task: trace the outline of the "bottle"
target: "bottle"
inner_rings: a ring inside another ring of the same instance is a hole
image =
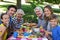
[[[45,32],[44,31],[43,27],[41,25],[40,28],[40,36],[43,37]]]
[[[44,29],[43,26],[40,26],[40,32],[44,33]]]
[[[41,27],[40,25],[40,29],[43,29],[42,25]]]
[[[41,27],[40,25],[40,29],[43,29],[42,25]]]

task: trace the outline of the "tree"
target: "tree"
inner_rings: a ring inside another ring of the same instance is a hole
[[[1,2],[5,0],[0,0]]]
[[[17,0],[17,8],[20,9],[21,7],[21,0]]]
[[[31,0],[31,2],[29,2],[33,8],[33,10],[36,6],[41,5],[39,4],[43,2],[41,0]]]
[[[55,4],[59,4],[60,2],[60,0],[45,0],[45,2],[47,2]]]

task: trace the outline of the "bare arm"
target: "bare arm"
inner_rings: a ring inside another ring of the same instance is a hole
[[[51,35],[52,35],[52,32],[47,32]]]
[[[45,36],[48,37],[50,35],[52,35],[52,32],[45,31]]]
[[[0,26],[0,37],[2,37],[6,29],[6,27],[4,27]]]

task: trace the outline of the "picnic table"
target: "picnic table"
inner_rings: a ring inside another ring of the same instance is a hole
[[[16,38],[12,37],[7,40],[48,40],[48,39],[44,37],[45,38]]]
[[[48,40],[44,35],[44,30],[40,30],[43,28],[41,27],[42,28],[37,28],[36,25],[36,23],[27,23],[23,24],[19,31],[20,32],[22,32],[22,28],[23,30],[24,28],[23,32],[24,31],[26,30],[26,34],[25,32],[22,33],[24,33],[22,36],[20,35],[16,38],[12,36],[9,38],[7,39],[10,40]],[[17,35],[15,34],[14,34],[15,36]],[[42,37],[39,36],[44,36]],[[23,27],[23,25],[24,25],[24,26]],[[29,33],[27,33],[27,32],[28,32]]]

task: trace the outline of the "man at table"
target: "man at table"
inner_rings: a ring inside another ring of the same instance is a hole
[[[45,20],[44,19],[44,15],[43,11],[41,7],[36,7],[34,10],[34,11],[36,14],[38,18],[38,26],[37,24],[38,27],[42,26],[43,28],[47,30],[46,25],[47,27],[46,23],[47,24]]]

